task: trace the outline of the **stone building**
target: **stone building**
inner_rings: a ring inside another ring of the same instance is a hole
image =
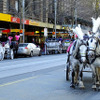
[[[27,34],[25,33],[26,37],[27,37],[25,41],[26,41],[30,38],[31,39],[29,42],[32,40],[34,33],[34,38],[38,38],[38,41],[40,41],[39,39],[42,38],[43,38],[43,31],[46,26],[47,26],[49,35],[52,35],[52,33],[54,30],[54,26],[55,20],[54,22],[55,14],[55,0],[24,0],[25,1],[25,10],[24,8],[25,15],[24,13],[25,22],[28,22],[23,24],[25,24],[25,31]],[[57,6],[57,22],[56,30],[57,28],[57,33],[66,33],[66,29],[63,29],[62,25],[66,24],[67,25],[73,25],[77,23],[77,24],[79,23],[86,26],[90,25],[91,27],[91,17],[95,17],[99,16],[100,12],[100,9],[99,4],[100,0],[56,0]],[[0,22],[0,28],[19,29],[23,28],[22,27],[23,19],[23,5],[22,0],[0,0],[0,15],[1,13]],[[3,18],[7,16],[9,17],[9,21],[7,18]],[[10,18],[11,16],[11,20]],[[32,33],[29,33],[30,32]],[[36,33],[38,34],[35,34]]]

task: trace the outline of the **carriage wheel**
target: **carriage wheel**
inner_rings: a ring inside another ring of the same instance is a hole
[[[12,49],[11,50],[10,55],[10,59],[14,59],[14,53]]]
[[[67,65],[66,70],[66,79],[68,82],[69,78],[69,71],[70,73],[69,65]]]

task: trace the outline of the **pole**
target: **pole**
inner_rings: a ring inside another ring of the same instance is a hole
[[[57,1],[55,0],[55,39],[56,37],[56,21],[57,9]]]
[[[76,0],[75,11],[75,23],[77,27],[77,0]]]
[[[75,26],[77,26],[77,8],[75,6]]]
[[[25,26],[24,25],[25,18],[24,13],[25,15],[24,11],[25,7],[25,0],[23,0],[22,4],[23,6],[23,44],[25,40],[24,37],[25,39],[24,30]]]
[[[46,42],[46,36],[45,39],[45,56],[47,53]]]

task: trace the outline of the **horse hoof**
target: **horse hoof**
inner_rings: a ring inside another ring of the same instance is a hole
[[[100,86],[98,85],[100,85],[99,81],[95,83],[97,84],[96,85]]]
[[[95,84],[94,86],[93,84],[92,89],[96,91],[96,87],[97,88]]]
[[[84,89],[85,87],[82,81],[79,82],[79,87],[80,89]]]
[[[70,87],[75,89],[75,85],[73,84],[71,84]]]
[[[85,86],[79,86],[80,89],[85,89]]]

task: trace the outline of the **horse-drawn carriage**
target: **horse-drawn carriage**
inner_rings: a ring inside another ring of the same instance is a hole
[[[92,19],[93,23],[92,34],[88,34],[89,37],[87,41],[85,41],[82,34],[83,34],[80,27],[79,26],[72,30],[78,35],[79,39],[76,40],[76,43],[74,42],[70,49],[69,54],[67,51],[67,55],[66,72],[66,80],[69,80],[69,73],[71,68],[71,85],[69,85],[73,88],[75,88],[75,87],[78,82],[78,86],[81,88],[84,88],[83,79],[82,81],[83,74],[83,72],[82,74],[84,68],[88,67],[90,69],[89,72],[91,69],[93,81],[92,89],[96,90],[100,90],[100,37],[99,39],[100,35],[100,29],[99,31],[100,23],[100,17],[96,18],[98,19]],[[74,46],[77,45],[77,47]],[[79,35],[80,34],[82,35]]]

